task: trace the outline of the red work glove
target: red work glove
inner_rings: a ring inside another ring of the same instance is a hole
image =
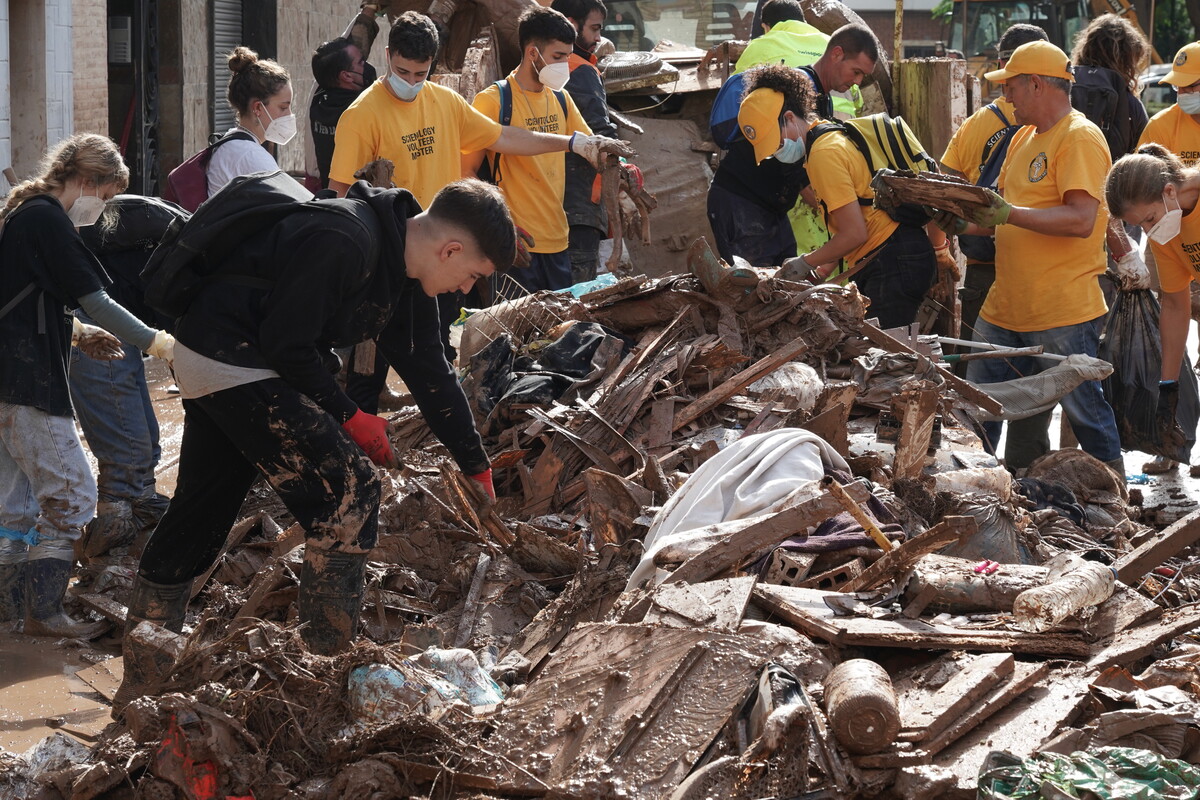
[[[644,177],[642,172],[639,167],[632,163],[626,163],[621,166],[626,172],[631,189],[635,191],[640,190],[644,188]]]
[[[397,463],[396,456],[387,434],[387,421],[381,417],[371,414],[360,409],[342,426],[354,441],[368,456],[373,463],[387,467],[395,467]]]
[[[492,476],[492,471],[489,467],[487,470],[477,474],[469,476],[472,480],[479,482],[489,498],[494,501],[496,497]]]

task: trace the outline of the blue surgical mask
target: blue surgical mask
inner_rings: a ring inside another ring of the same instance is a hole
[[[793,140],[784,138],[779,149],[772,155],[776,160],[782,163],[792,164],[800,162],[804,159],[806,152],[805,143],[803,137]]]
[[[1177,98],[1177,102],[1183,112],[1190,115],[1200,114],[1200,92],[1191,92],[1184,94],[1179,94]]]
[[[412,84],[404,80],[393,73],[389,72],[388,77],[389,86],[396,95],[396,96],[405,101],[411,101],[415,100],[424,84],[425,80]]]

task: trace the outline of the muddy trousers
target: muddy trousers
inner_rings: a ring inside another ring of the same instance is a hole
[[[309,548],[364,555],[376,542],[380,484],[374,466],[333,417],[281,379],[268,379],[220,391],[205,397],[183,401],[185,414],[176,491],[167,511],[147,543],[139,567],[139,575],[157,584],[177,584],[194,579],[213,564],[256,476],[260,471],[307,533]]]

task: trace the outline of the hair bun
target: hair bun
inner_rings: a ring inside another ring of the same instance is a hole
[[[239,73],[248,67],[258,62],[259,57],[256,52],[245,46],[236,46],[229,54],[227,58],[228,69],[235,74]]]
[[[1167,159],[1172,155],[1170,151],[1162,145],[1155,142],[1149,142],[1138,147],[1136,151],[1138,154],[1150,156],[1161,159]]]

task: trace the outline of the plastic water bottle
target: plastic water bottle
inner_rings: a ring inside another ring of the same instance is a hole
[[[1095,562],[1072,557],[1056,564],[1052,561],[1047,583],[1021,592],[1013,602],[1014,626],[1023,631],[1038,632],[1049,630],[1080,609],[1101,604],[1111,596],[1115,588],[1116,574],[1112,568]]]

